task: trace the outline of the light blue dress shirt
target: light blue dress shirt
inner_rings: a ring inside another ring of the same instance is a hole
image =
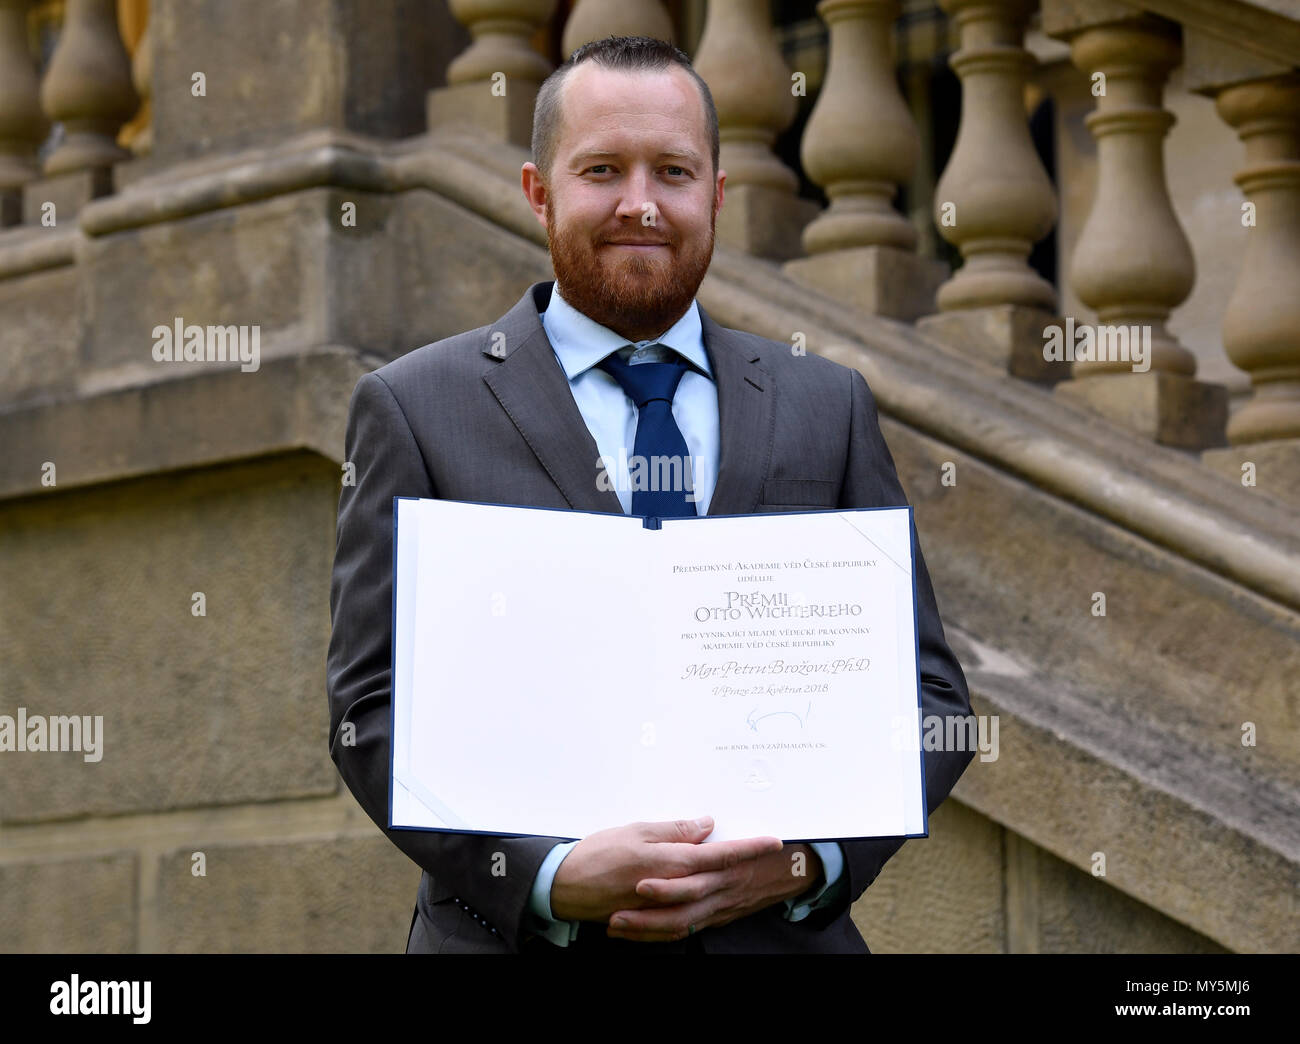
[[[638,409],[614,378],[596,366],[610,353],[618,350],[629,364],[664,361],[678,354],[690,364],[674,395],[672,414],[682,432],[691,458],[693,478],[692,489],[698,515],[706,515],[715,488],[720,460],[720,430],[717,392],[703,339],[702,326],[696,302],[663,336],[634,344],[573,308],[561,296],[556,284],[547,309],[540,317],[547,337],[571,387],[576,404],[593,437],[604,466],[625,513],[630,514],[632,491],[627,459],[635,444]],[[557,844],[546,856],[533,882],[526,928],[560,946],[567,946],[576,936],[581,922],[554,920],[550,906],[550,891],[558,867],[578,841]],[[797,921],[836,899],[843,881],[844,853],[837,842],[812,843],[823,864],[825,882],[820,886],[785,903],[787,920]]]

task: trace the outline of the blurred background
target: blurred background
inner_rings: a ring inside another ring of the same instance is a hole
[[[1300,949],[1300,212],[1300,5],[1291,0],[822,0],[297,0],[0,0],[0,715],[102,715],[103,756],[0,749],[0,950],[72,952],[403,951],[420,874],[342,788],[327,748],[328,595],[348,398],[360,375],[422,344],[493,321],[550,272],[544,237],[519,191],[537,85],[580,44],[615,33],[672,38],[709,84],[719,111],[726,199],[700,301],[715,319],[858,367],[871,385],[976,711],[998,721],[997,749],[976,758],[921,840],[908,842],[853,908],[873,952],[1220,952]],[[1089,326],[1147,333],[1152,365],[1047,359],[1048,331]],[[222,360],[158,361],[156,326],[256,331],[257,366]]]

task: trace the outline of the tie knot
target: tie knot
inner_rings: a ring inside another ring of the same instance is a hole
[[[623,361],[615,351],[598,364],[600,368],[611,375],[640,409],[650,401],[661,399],[671,403],[677,387],[686,370],[686,364],[678,357],[671,362],[643,363],[633,365]]]

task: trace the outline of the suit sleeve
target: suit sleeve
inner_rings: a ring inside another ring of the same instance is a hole
[[[925,718],[955,716],[964,718],[972,714],[967,684],[961,666],[947,644],[930,578],[914,525],[913,535],[922,713]],[[874,399],[863,376],[854,369],[852,376],[852,429],[839,507],[853,508],[907,505],[906,498],[880,429]],[[906,838],[888,838],[842,842],[848,887],[839,893],[838,901],[813,911],[802,923],[814,928],[825,928],[857,900],[878,875],[888,859],[901,848]],[[961,750],[924,751],[927,813],[932,813],[948,795],[975,753]]]
[[[391,636],[394,496],[437,497],[430,474],[397,399],[381,375],[364,375],[354,390],[347,424],[345,458],[355,466],[355,485],[344,485],[340,498],[330,600],[332,626],[327,659],[327,686],[330,715],[329,750],[344,782],[371,819],[400,850],[493,925],[513,952],[520,948],[532,882],[542,862],[559,838],[514,838],[387,829],[390,768]]]

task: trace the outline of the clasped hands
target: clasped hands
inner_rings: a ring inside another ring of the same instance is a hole
[[[695,820],[637,823],[593,833],[579,842],[561,863],[551,885],[550,904],[555,919],[604,922],[610,937],[649,942],[673,941],[710,926],[719,926],[809,890],[821,877],[820,857],[805,843],[785,847],[779,838],[761,837],[703,844],[715,826],[711,816]]]

